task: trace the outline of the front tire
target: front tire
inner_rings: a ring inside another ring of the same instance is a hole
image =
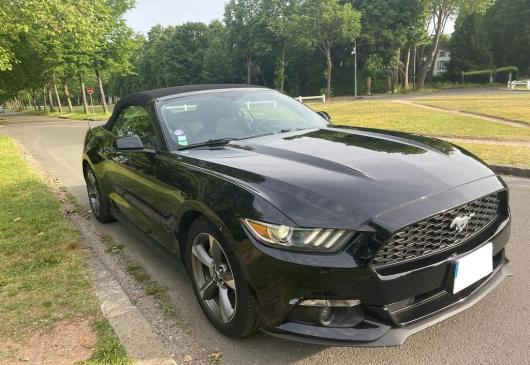
[[[226,244],[220,233],[213,224],[203,217],[199,217],[195,220],[190,228],[187,239],[186,266],[191,278],[194,291],[203,311],[213,326],[222,333],[228,336],[240,338],[250,335],[257,330],[257,313],[255,300],[244,278],[240,265],[228,244]]]
[[[110,201],[106,195],[102,194],[101,190],[98,183],[94,171],[90,167],[86,167],[85,172],[85,179],[86,183],[89,202],[92,212],[96,218],[99,222],[104,223],[112,222],[114,219],[110,211]]]

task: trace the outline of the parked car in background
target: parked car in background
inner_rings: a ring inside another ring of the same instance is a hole
[[[226,335],[243,338],[259,328],[275,336],[322,344],[384,346],[401,344],[409,335],[443,320],[471,306],[498,285],[510,273],[504,254],[510,231],[507,185],[490,168],[470,153],[447,142],[411,134],[334,125],[325,113],[317,113],[291,98],[270,89],[240,85],[196,85],[141,92],[121,99],[106,125],[88,130],[85,141],[82,166],[92,210],[98,221],[109,222],[115,218],[138,231],[144,239],[157,242],[183,263],[189,275],[199,304],[213,326]]]
[[[4,113],[5,112],[5,108],[4,107],[0,105],[0,113]]]

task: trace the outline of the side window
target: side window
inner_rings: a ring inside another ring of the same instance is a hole
[[[122,137],[134,135],[137,135],[145,146],[157,149],[160,145],[148,113],[142,106],[129,106],[120,113],[112,129],[112,133],[118,137]]]

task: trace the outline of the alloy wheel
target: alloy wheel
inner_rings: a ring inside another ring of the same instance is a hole
[[[236,310],[236,288],[233,273],[227,256],[220,244],[213,236],[207,233],[200,233],[195,236],[192,246],[192,264],[193,276],[200,299],[213,316],[221,323],[227,323],[231,321],[235,314]]]
[[[98,192],[96,180],[94,174],[92,170],[88,169],[87,174],[87,186],[89,201],[91,207],[95,215],[98,216],[100,213],[100,203],[99,194]]]

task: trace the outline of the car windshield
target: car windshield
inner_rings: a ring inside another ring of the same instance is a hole
[[[297,101],[278,92],[270,90],[240,89],[236,90],[224,90],[179,97],[161,102],[159,110],[163,125],[169,134],[173,143],[172,150],[187,146],[220,139],[244,139],[269,134],[280,133],[289,131],[316,128],[325,126],[329,123],[322,117]]]

